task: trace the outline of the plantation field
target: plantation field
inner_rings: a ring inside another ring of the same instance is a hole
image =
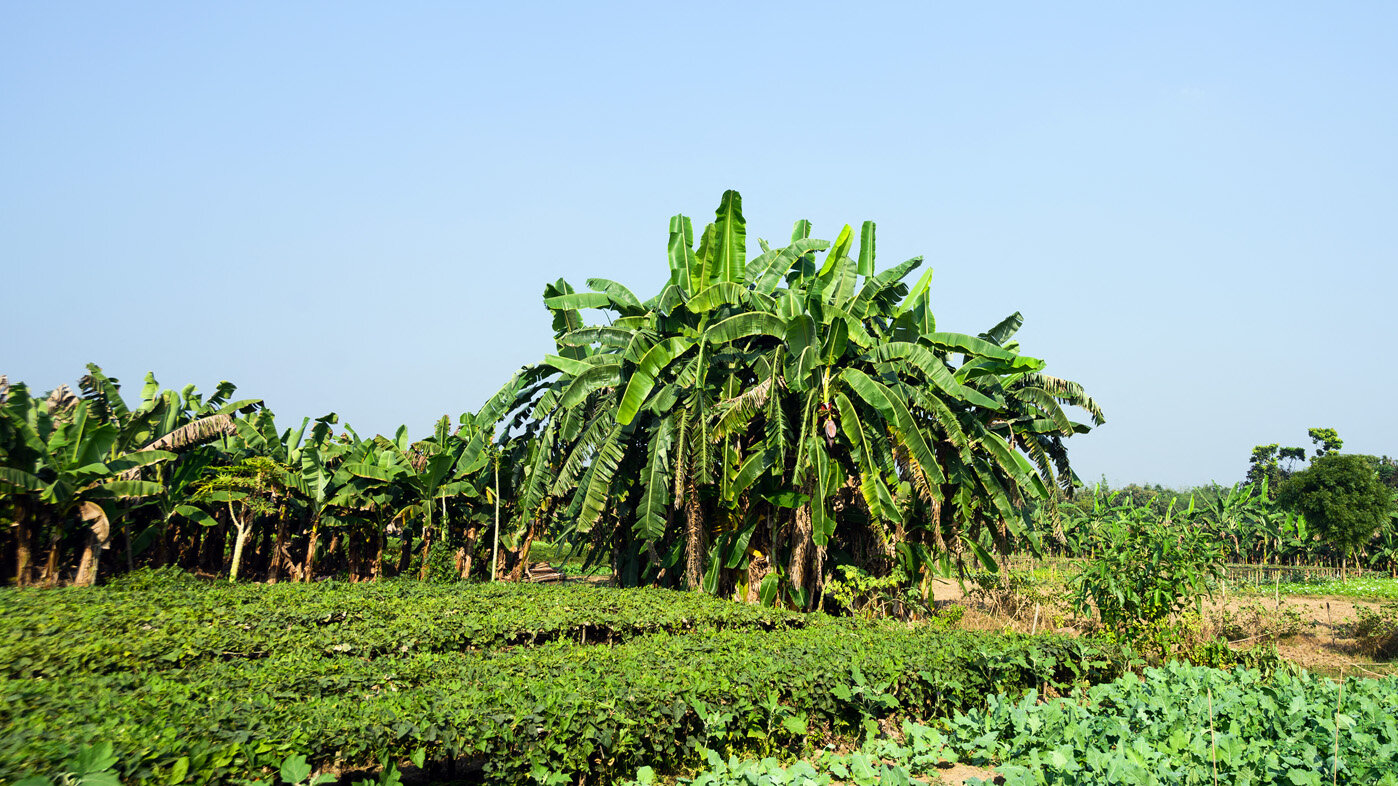
[[[660,589],[614,589],[586,584],[435,584],[410,581],[260,585],[209,583],[170,571],[140,574],[105,587],[0,592],[0,782],[60,783],[63,776],[89,783],[306,783],[315,772],[348,784],[394,784],[403,770],[410,782],[572,783],[671,780],[718,786],[765,783],[973,783],[999,776],[1009,783],[1210,783],[1217,768],[1220,783],[1395,783],[1392,762],[1398,759],[1398,676],[1356,680],[1367,671],[1350,668],[1342,697],[1336,681],[1292,671],[1221,670],[1175,664],[1131,674],[1135,656],[1110,640],[1067,634],[956,630],[946,618],[911,624],[803,614]]]
[[[689,781],[698,786],[742,786],[755,783],[854,784],[946,783],[945,773],[979,773],[959,781],[967,784],[1004,783],[1010,786],[1041,784],[1398,784],[1398,734],[1393,713],[1398,696],[1398,676],[1379,680],[1346,680],[1342,696],[1337,682],[1283,671],[1266,679],[1255,670],[1226,671],[1171,663],[1053,699],[1030,691],[1020,696],[996,695],[981,707],[932,725],[904,722],[898,733],[868,740],[859,750],[815,756],[788,764],[773,758],[758,760],[710,754],[705,771]]]
[[[1279,582],[1274,587],[1261,584],[1248,588],[1253,592],[1265,595],[1275,592],[1285,596],[1340,597],[1374,600],[1398,601],[1398,579],[1384,576],[1366,576],[1357,578],[1339,579],[1320,579],[1299,581]]]
[[[1060,636],[1024,637],[950,630],[942,623],[911,625],[803,615],[662,590],[620,590],[584,585],[434,585],[415,582],[227,585],[166,577],[93,589],[9,591],[0,596],[0,781],[11,782],[31,772],[50,778],[95,767],[128,783],[207,783],[295,777],[321,771],[390,783],[394,765],[416,760],[435,778],[466,777],[496,782],[608,781],[632,777],[642,765],[668,770],[700,762],[704,748],[743,754],[771,754],[855,739],[883,717],[927,721],[980,706],[988,695],[1038,688],[1065,692],[1080,684],[1111,680],[1126,668],[1121,650],[1097,640]]]

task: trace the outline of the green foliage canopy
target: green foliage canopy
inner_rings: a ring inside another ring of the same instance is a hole
[[[1279,493],[1279,503],[1303,514],[1324,539],[1347,554],[1373,537],[1375,533],[1389,523],[1394,507],[1391,491],[1381,483],[1372,465],[1363,456],[1328,453],[1316,458],[1309,468],[1295,474],[1284,483]]]

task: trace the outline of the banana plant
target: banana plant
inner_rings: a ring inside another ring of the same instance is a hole
[[[847,225],[832,243],[811,238],[809,222],[797,222],[790,244],[746,259],[746,229],[737,192],[727,192],[695,249],[691,222],[679,215],[670,224],[669,280],[657,295],[644,302],[617,282],[592,278],[583,293],[560,281],[545,290],[545,304],[553,316],[558,353],[525,370],[500,392],[541,443],[540,466],[557,466],[548,484],[535,472],[523,497],[526,508],[544,498],[558,499],[569,538],[613,554],[614,565],[648,562],[646,570],[624,573],[654,580],[678,574],[686,585],[718,592],[723,571],[742,573],[758,557],[770,571],[757,593],[772,597],[772,572],[793,606],[818,606],[826,552],[834,538],[869,543],[881,560],[946,571],[953,554],[969,553],[990,566],[994,533],[1027,537],[1029,502],[1044,499],[1067,465],[1061,439],[1088,430],[1062,415],[1065,403],[1085,407],[1100,423],[1100,410],[1072,383],[1042,375],[1043,363],[1005,345],[1020,321],[1017,315],[981,337],[937,331],[928,300],[929,273],[910,289],[902,280],[922,263],[918,258],[877,273],[874,223],[865,221],[858,235]],[[584,325],[581,308],[611,311],[608,325]]]
[[[194,385],[187,385],[179,392],[161,387],[151,372],[146,375],[138,403],[131,407],[122,399],[120,380],[107,376],[97,364],[87,364],[88,373],[78,381],[83,400],[89,403],[93,417],[116,428],[117,436],[110,449],[113,456],[134,451],[157,450],[172,452],[181,456],[234,434],[236,416],[257,411],[263,405],[260,399],[231,400],[237,387],[226,381],[220,382],[207,402]],[[133,567],[133,557],[153,535],[159,534],[164,549],[164,534],[175,511],[171,499],[186,489],[197,473],[179,472],[175,469],[181,460],[144,472],[136,467],[123,473],[123,480],[147,479],[166,487],[167,478],[177,484],[178,490],[165,489],[160,495],[163,499],[161,522],[155,529],[148,528],[139,536],[131,529],[134,517],[122,516],[128,568]],[[197,514],[198,509],[185,504],[186,514]]]
[[[125,472],[176,458],[172,453],[159,450],[118,451],[113,448],[121,433],[116,426],[93,416],[90,401],[53,398],[41,402],[33,400],[20,385],[11,389],[4,408],[7,428],[17,435],[23,450],[11,452],[6,466],[0,467],[0,487],[33,500],[40,525],[50,532],[48,560],[43,573],[48,584],[58,581],[61,544],[67,535],[82,527],[86,532],[76,583],[87,586],[95,582],[98,558],[110,535],[108,507],[121,501],[150,496],[162,490],[157,482],[124,479]],[[30,565],[22,564],[16,579],[18,584],[28,584]],[[31,539],[33,534],[21,529],[21,538]],[[89,527],[79,522],[93,522]]]

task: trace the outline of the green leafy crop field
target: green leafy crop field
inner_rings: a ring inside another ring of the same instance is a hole
[[[1333,596],[1372,600],[1398,600],[1398,579],[1384,576],[1366,576],[1344,579],[1322,579],[1284,582],[1273,585],[1262,584],[1256,585],[1249,589],[1260,594],[1279,594],[1283,596]]]
[[[698,786],[799,783],[809,786],[843,783],[858,786],[888,786],[934,780],[947,764],[961,762],[991,769],[1008,786],[1043,784],[1212,784],[1398,784],[1398,731],[1393,713],[1398,702],[1398,678],[1346,680],[1342,696],[1336,681],[1282,671],[1266,678],[1247,668],[1230,671],[1173,664],[1074,692],[1065,697],[1046,699],[1034,693],[992,696],[986,705],[931,725],[904,722],[900,737],[870,739],[859,751],[827,754],[794,764],[708,754],[706,769],[686,782]],[[966,784],[990,782],[971,777]]]
[[[979,707],[989,695],[1101,682],[1124,672],[1120,648],[1086,639],[990,635],[795,614],[671,591],[607,589],[587,586],[370,584],[218,585],[175,581],[91,589],[0,592],[0,783],[34,773],[56,779],[82,746],[110,747],[111,773],[127,784],[275,780],[284,763],[305,761],[316,771],[375,771],[388,762],[453,763],[488,781],[557,783],[630,778],[641,767],[674,768],[700,761],[703,749],[768,753],[859,735],[873,719],[896,716],[924,721]]]

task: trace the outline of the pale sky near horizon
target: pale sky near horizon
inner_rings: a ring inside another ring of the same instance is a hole
[[[0,253],[6,318],[0,372],[43,391],[78,378],[90,361],[123,380],[134,398],[147,369],[168,387],[229,381],[269,404],[286,425],[333,410],[363,435],[405,424],[419,437],[442,415],[476,409],[519,365],[537,360],[553,346],[540,291],[552,279],[614,278],[648,298],[664,279],[667,219],[678,212],[706,222],[726,187],[741,191],[750,235],[784,243],[796,218],[812,219],[816,236],[832,239],[842,224],[877,220],[880,266],[923,254],[934,269],[933,302],[940,328],[976,334],[1019,309],[1024,352],[1048,360],[1048,372],[1080,381],[1107,411],[1107,425],[1070,443],[1082,479],[1186,485],[1240,480],[1253,444],[1306,444],[1307,426],[1336,427],[1351,452],[1398,455],[1393,307],[1398,274],[1398,6],[1385,3],[1100,4],[786,3],[8,3],[0,4]]]

